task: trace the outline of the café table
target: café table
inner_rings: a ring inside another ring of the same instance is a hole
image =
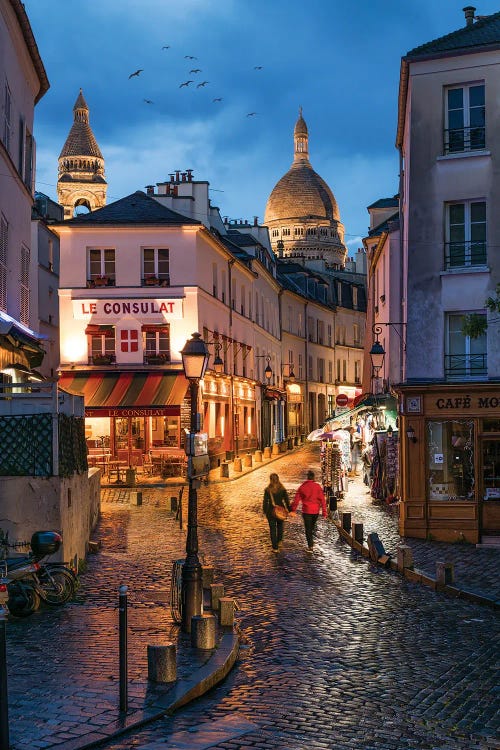
[[[121,477],[121,471],[124,470],[124,467],[128,466],[128,462],[121,460],[110,460],[108,463],[108,471],[109,481],[111,481],[111,477],[112,473],[116,473],[116,479],[114,483],[119,484],[123,484],[123,481]]]

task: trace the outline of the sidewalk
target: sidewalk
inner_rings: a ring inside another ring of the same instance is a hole
[[[425,585],[436,579],[436,562],[446,562],[453,564],[455,581],[446,593],[455,596],[461,596],[480,603],[498,607],[500,603],[500,581],[498,574],[500,563],[500,550],[496,548],[479,547],[466,543],[448,543],[401,537],[398,530],[398,521],[399,509],[398,505],[374,504],[360,475],[349,479],[349,488],[344,500],[338,503],[339,515],[342,511],[351,512],[352,520],[363,523],[365,541],[368,533],[376,532],[392,559],[396,560],[398,546],[405,545],[411,548],[415,569],[425,577]]]

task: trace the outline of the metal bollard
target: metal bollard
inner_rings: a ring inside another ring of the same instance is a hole
[[[359,522],[352,522],[352,533],[354,540],[360,544],[363,544],[364,536],[363,523]]]
[[[119,683],[120,701],[119,705],[121,713],[128,711],[128,675],[127,652],[127,586],[122,584],[119,588]]]
[[[0,750],[9,750],[10,745],[9,736],[8,701],[7,674],[6,636],[6,627],[7,613],[4,607],[0,606]]]
[[[342,512],[341,516],[342,522],[342,529],[350,533],[351,529],[351,513],[349,512]]]

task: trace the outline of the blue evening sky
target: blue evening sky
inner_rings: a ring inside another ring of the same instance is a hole
[[[37,189],[56,199],[57,159],[73,121],[72,109],[81,86],[90,111],[90,123],[105,160],[109,202],[167,178],[175,170],[194,169],[194,178],[210,182],[212,203],[231,219],[263,219],[267,198],[278,179],[287,171],[293,159],[293,130],[300,104],[308,127],[311,165],[328,183],[336,197],[350,250],[354,251],[368,230],[367,206],[379,198],[392,196],[398,191],[398,156],[395,145],[400,60],[409,49],[465,26],[462,0],[221,0],[23,0],[51,86],[35,110],[35,135],[37,142]],[[477,16],[499,11],[493,0],[476,0]],[[141,74],[129,79],[129,75],[140,68]]]

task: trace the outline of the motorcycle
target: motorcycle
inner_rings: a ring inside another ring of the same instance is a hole
[[[26,542],[10,544],[8,540],[8,533],[0,536],[0,556],[4,558],[0,563],[0,583],[6,584],[8,594],[7,607],[14,616],[25,617],[31,615],[39,606],[41,600],[50,605],[56,606],[64,604],[72,598],[76,590],[78,583],[75,573],[63,563],[43,562],[46,558],[58,551],[62,542],[61,534],[50,531],[38,531],[33,534],[29,544],[31,551],[27,556],[7,558],[7,549],[28,546]]]

